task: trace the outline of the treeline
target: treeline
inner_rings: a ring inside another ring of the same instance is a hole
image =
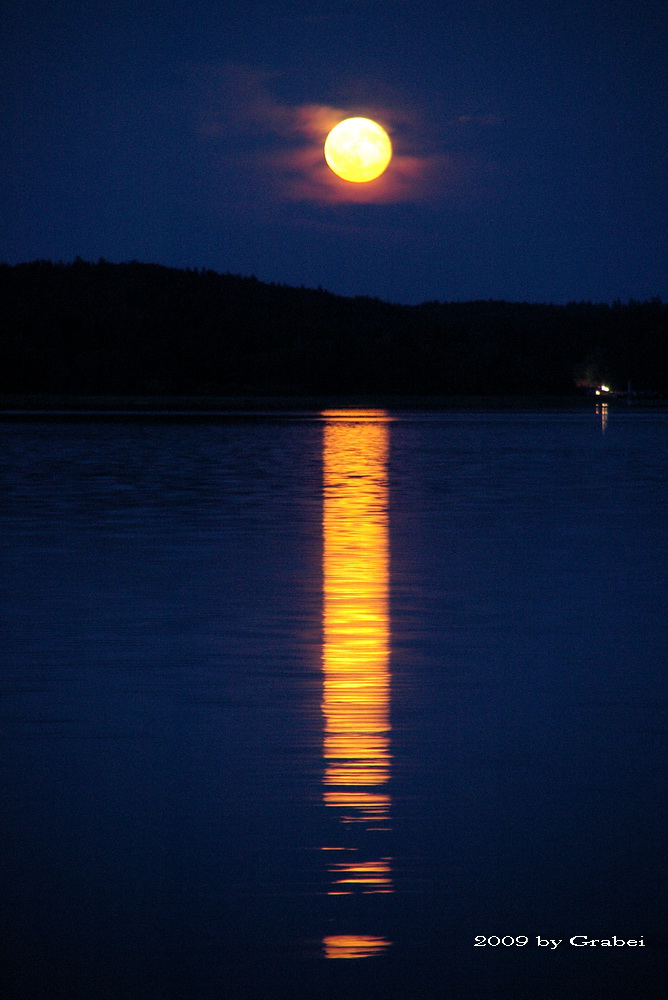
[[[4,394],[140,395],[455,394],[571,394],[584,385],[606,382],[616,388],[664,394],[668,391],[668,305],[659,301],[605,304],[575,303],[563,306],[492,301],[442,303],[402,306],[364,297],[348,298],[318,290],[263,283],[254,278],[138,263],[88,263],[79,259],[70,264],[41,261],[0,268],[0,298],[2,313],[0,392]]]

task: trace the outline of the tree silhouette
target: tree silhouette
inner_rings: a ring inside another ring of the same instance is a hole
[[[417,395],[487,394],[568,394],[605,378],[616,388],[658,393],[668,393],[668,306],[659,300],[609,304],[573,303],[563,306],[498,301],[430,302],[417,306],[394,305],[368,297],[345,298],[322,290],[263,283],[256,278],[203,270],[181,270],[136,262],[113,264],[102,259],[93,264],[78,258],[70,264],[39,261],[0,268],[3,332],[0,342],[0,392],[6,394],[127,395],[233,395],[394,394]]]

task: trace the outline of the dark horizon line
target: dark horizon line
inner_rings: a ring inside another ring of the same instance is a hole
[[[570,307],[614,308],[638,305],[664,305],[664,300],[659,294],[643,299],[629,298],[625,301],[616,296],[613,300],[570,299],[564,302],[557,302],[546,300],[511,299],[494,297],[457,299],[428,299],[415,303],[393,301],[369,294],[352,295],[333,292],[321,286],[292,285],[286,282],[258,278],[254,273],[249,275],[229,270],[223,271],[204,266],[176,266],[153,261],[144,261],[134,258],[126,260],[111,260],[101,255],[96,261],[88,260],[77,254],[70,262],[60,259],[56,261],[50,258],[35,258],[14,263],[0,260],[0,267],[15,268],[43,265],[66,268],[77,266],[97,267],[101,266],[124,267],[136,266],[159,269],[187,274],[207,274],[275,287],[317,293],[341,300],[378,302],[384,305],[406,309],[417,309],[429,306],[453,305],[502,304],[532,307],[563,309]]]

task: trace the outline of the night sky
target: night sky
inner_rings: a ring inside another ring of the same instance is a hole
[[[668,296],[667,126],[668,4],[665,0],[441,0],[58,0],[2,0],[0,140],[2,191],[0,262],[11,263],[37,259],[135,260],[255,276],[270,281],[409,303],[490,298],[539,302],[608,301]],[[321,145],[335,121],[354,114],[375,118],[390,134],[396,156],[379,180],[360,185],[337,180],[324,163]]]

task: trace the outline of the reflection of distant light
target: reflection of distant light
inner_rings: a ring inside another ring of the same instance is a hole
[[[325,950],[325,957],[329,959],[348,959],[372,957],[380,954],[388,948],[391,943],[384,938],[365,935],[334,935],[323,938],[323,943]]]
[[[605,433],[608,421],[608,406],[607,401],[606,403],[596,404],[596,413],[601,415],[601,432]]]

